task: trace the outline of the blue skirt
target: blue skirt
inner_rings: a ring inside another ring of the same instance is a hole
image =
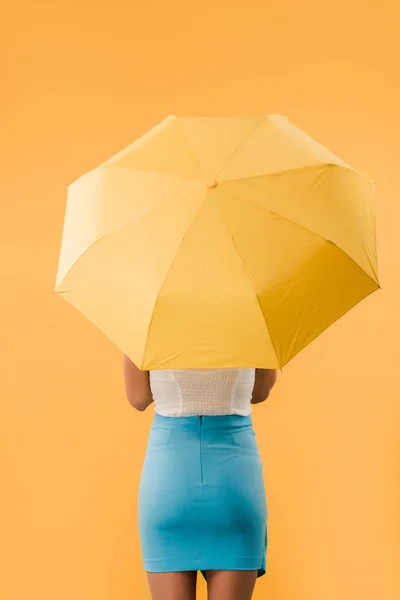
[[[258,570],[258,577],[266,573],[267,526],[268,514],[261,459],[250,416],[231,415],[223,416],[167,417],[155,413],[149,436],[139,487],[138,502],[139,534],[144,568],[149,572],[201,571],[206,579],[206,570]]]

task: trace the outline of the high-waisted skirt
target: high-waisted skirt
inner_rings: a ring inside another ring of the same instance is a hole
[[[206,570],[258,570],[258,577],[266,573],[267,527],[267,503],[260,456],[251,416],[230,415],[222,416],[166,417],[155,413],[148,440],[141,476],[138,495],[139,536],[144,567],[147,572],[201,571],[206,579]]]

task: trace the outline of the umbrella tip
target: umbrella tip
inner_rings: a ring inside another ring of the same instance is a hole
[[[217,187],[218,183],[215,179],[211,179],[206,182],[206,185],[208,189],[215,189],[213,188]]]

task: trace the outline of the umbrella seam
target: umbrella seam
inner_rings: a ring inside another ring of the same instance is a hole
[[[258,127],[268,119],[268,116],[264,116],[260,122],[255,125],[243,140],[239,144],[235,149],[224,165],[220,168],[217,174],[214,176],[217,177],[219,173],[223,170],[232,159],[233,157],[240,148],[248,139]],[[207,176],[202,165],[201,164],[199,159],[195,150],[191,144],[181,124],[180,123],[180,128],[183,135],[188,145],[192,151],[196,158],[199,165],[206,178]]]
[[[214,177],[218,178],[219,174],[223,171],[240,149],[259,127],[268,120],[269,116],[264,116],[260,122],[255,125],[244,139],[238,144],[233,152],[222,167],[219,170]]]
[[[223,222],[227,231],[231,238],[232,244],[241,262],[243,268],[247,276],[247,278],[254,293],[264,322],[267,330],[268,334],[279,368],[281,368],[281,363],[278,357],[278,354],[270,332],[266,317],[263,312],[261,305],[260,300],[257,293],[252,279],[248,270],[246,266],[243,258],[235,242],[232,234],[225,219],[222,207],[219,198],[217,201],[219,207]]]
[[[306,343],[306,345],[299,350],[284,362],[282,368],[290,362],[307,347],[314,342],[323,334],[335,324],[342,319],[351,312],[354,308],[360,304],[375,292],[376,292],[378,288],[369,291],[359,299],[356,300],[354,304],[352,304],[350,308],[345,310],[344,312],[340,312],[338,316],[334,318],[332,322],[326,326],[310,341]]]
[[[295,167],[286,169],[282,169],[278,171],[274,171],[270,173],[265,173],[257,175],[253,175],[228,179],[219,181],[220,185],[226,184],[232,182],[248,180],[253,179],[261,179],[259,178],[278,176],[287,173],[295,172],[299,171],[315,169],[323,167],[336,167],[341,169],[345,169],[353,172],[372,184],[376,184],[374,181],[363,174],[357,171],[352,167],[338,164],[334,163],[327,162],[325,163],[321,163],[306,165],[299,167]]]
[[[160,171],[149,169],[145,169],[141,168],[141,169],[135,167],[121,166],[112,164],[106,165],[98,168],[110,170],[114,169],[121,170],[128,170],[152,174],[159,176],[164,176],[173,178],[181,180],[190,181],[202,182],[204,180],[198,178],[182,176],[181,175],[177,175],[171,172],[164,171]]]
[[[203,207],[204,203],[204,198],[200,205],[181,240],[173,259],[155,299],[151,316],[147,330],[148,332],[145,345],[143,352],[143,364],[144,362],[147,348],[149,337],[151,327],[157,303],[163,289],[172,270],[177,258],[188,235],[199,214]]]
[[[57,289],[62,283],[72,270],[81,258],[94,246],[106,238],[120,233],[131,226],[135,224],[139,219],[134,219],[125,225],[110,232],[108,232],[95,239],[93,242],[88,245],[76,259],[63,276],[62,278],[52,291],[58,293]],[[187,193],[176,199],[178,201],[183,200],[195,192],[195,190]],[[195,215],[195,219],[204,201],[204,199],[201,203],[199,208]],[[188,228],[190,230],[191,223]]]
[[[269,331],[267,322],[263,312],[262,311],[258,296],[256,292],[251,278],[246,268],[241,254],[236,245],[232,236],[232,242],[235,249],[242,262],[244,268],[248,276],[248,278],[253,288],[263,316],[271,341],[274,350],[280,367],[281,369],[289,363],[300,351],[296,353],[287,360],[284,360],[283,363],[279,363],[278,357]],[[307,346],[314,341],[323,333],[348,313],[350,309],[342,313],[329,325],[323,329],[317,337],[312,339],[306,346]],[[319,238],[332,244],[345,254],[353,262],[361,269],[361,268],[357,263],[335,244],[316,234],[315,235]],[[375,290],[371,290],[362,298],[353,304],[352,309],[356,306],[364,299],[371,295]],[[228,232],[232,235],[224,217],[222,208],[219,201],[218,201],[223,219]],[[376,282],[362,269],[365,274],[377,287],[376,289],[380,289],[380,285]],[[251,200],[249,201],[262,208],[266,208]],[[288,219],[287,220],[295,225],[302,226]],[[245,199],[239,196],[235,196],[243,201],[247,201]],[[273,212],[266,209],[264,209],[268,212]],[[280,218],[284,219],[286,218],[282,217]],[[306,231],[308,231],[305,227]]]
[[[242,197],[241,195],[230,192],[229,193],[233,196],[245,202],[250,202],[255,205],[269,213],[296,226],[326,242],[332,245],[340,251],[347,256],[347,258],[353,262],[358,268],[362,270],[369,279],[379,287],[379,282],[377,281],[358,264],[350,255],[337,244],[331,240],[323,237],[323,236],[304,226],[291,219],[273,211],[263,206],[254,200]],[[375,268],[374,270],[371,264],[371,267],[376,278]],[[367,256],[368,263],[370,261]],[[365,254],[364,247],[363,249]]]
[[[206,180],[207,176],[203,167],[195,150],[192,146],[179,120],[179,118],[175,118],[178,125],[180,131],[188,147],[193,155],[203,174]]]

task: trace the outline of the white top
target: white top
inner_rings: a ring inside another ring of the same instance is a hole
[[[235,414],[246,416],[250,414],[252,410],[250,402],[255,381],[255,369],[250,368],[234,369],[197,369],[153,370],[149,372],[151,389],[154,401],[154,411],[164,416],[179,416],[222,415]]]

